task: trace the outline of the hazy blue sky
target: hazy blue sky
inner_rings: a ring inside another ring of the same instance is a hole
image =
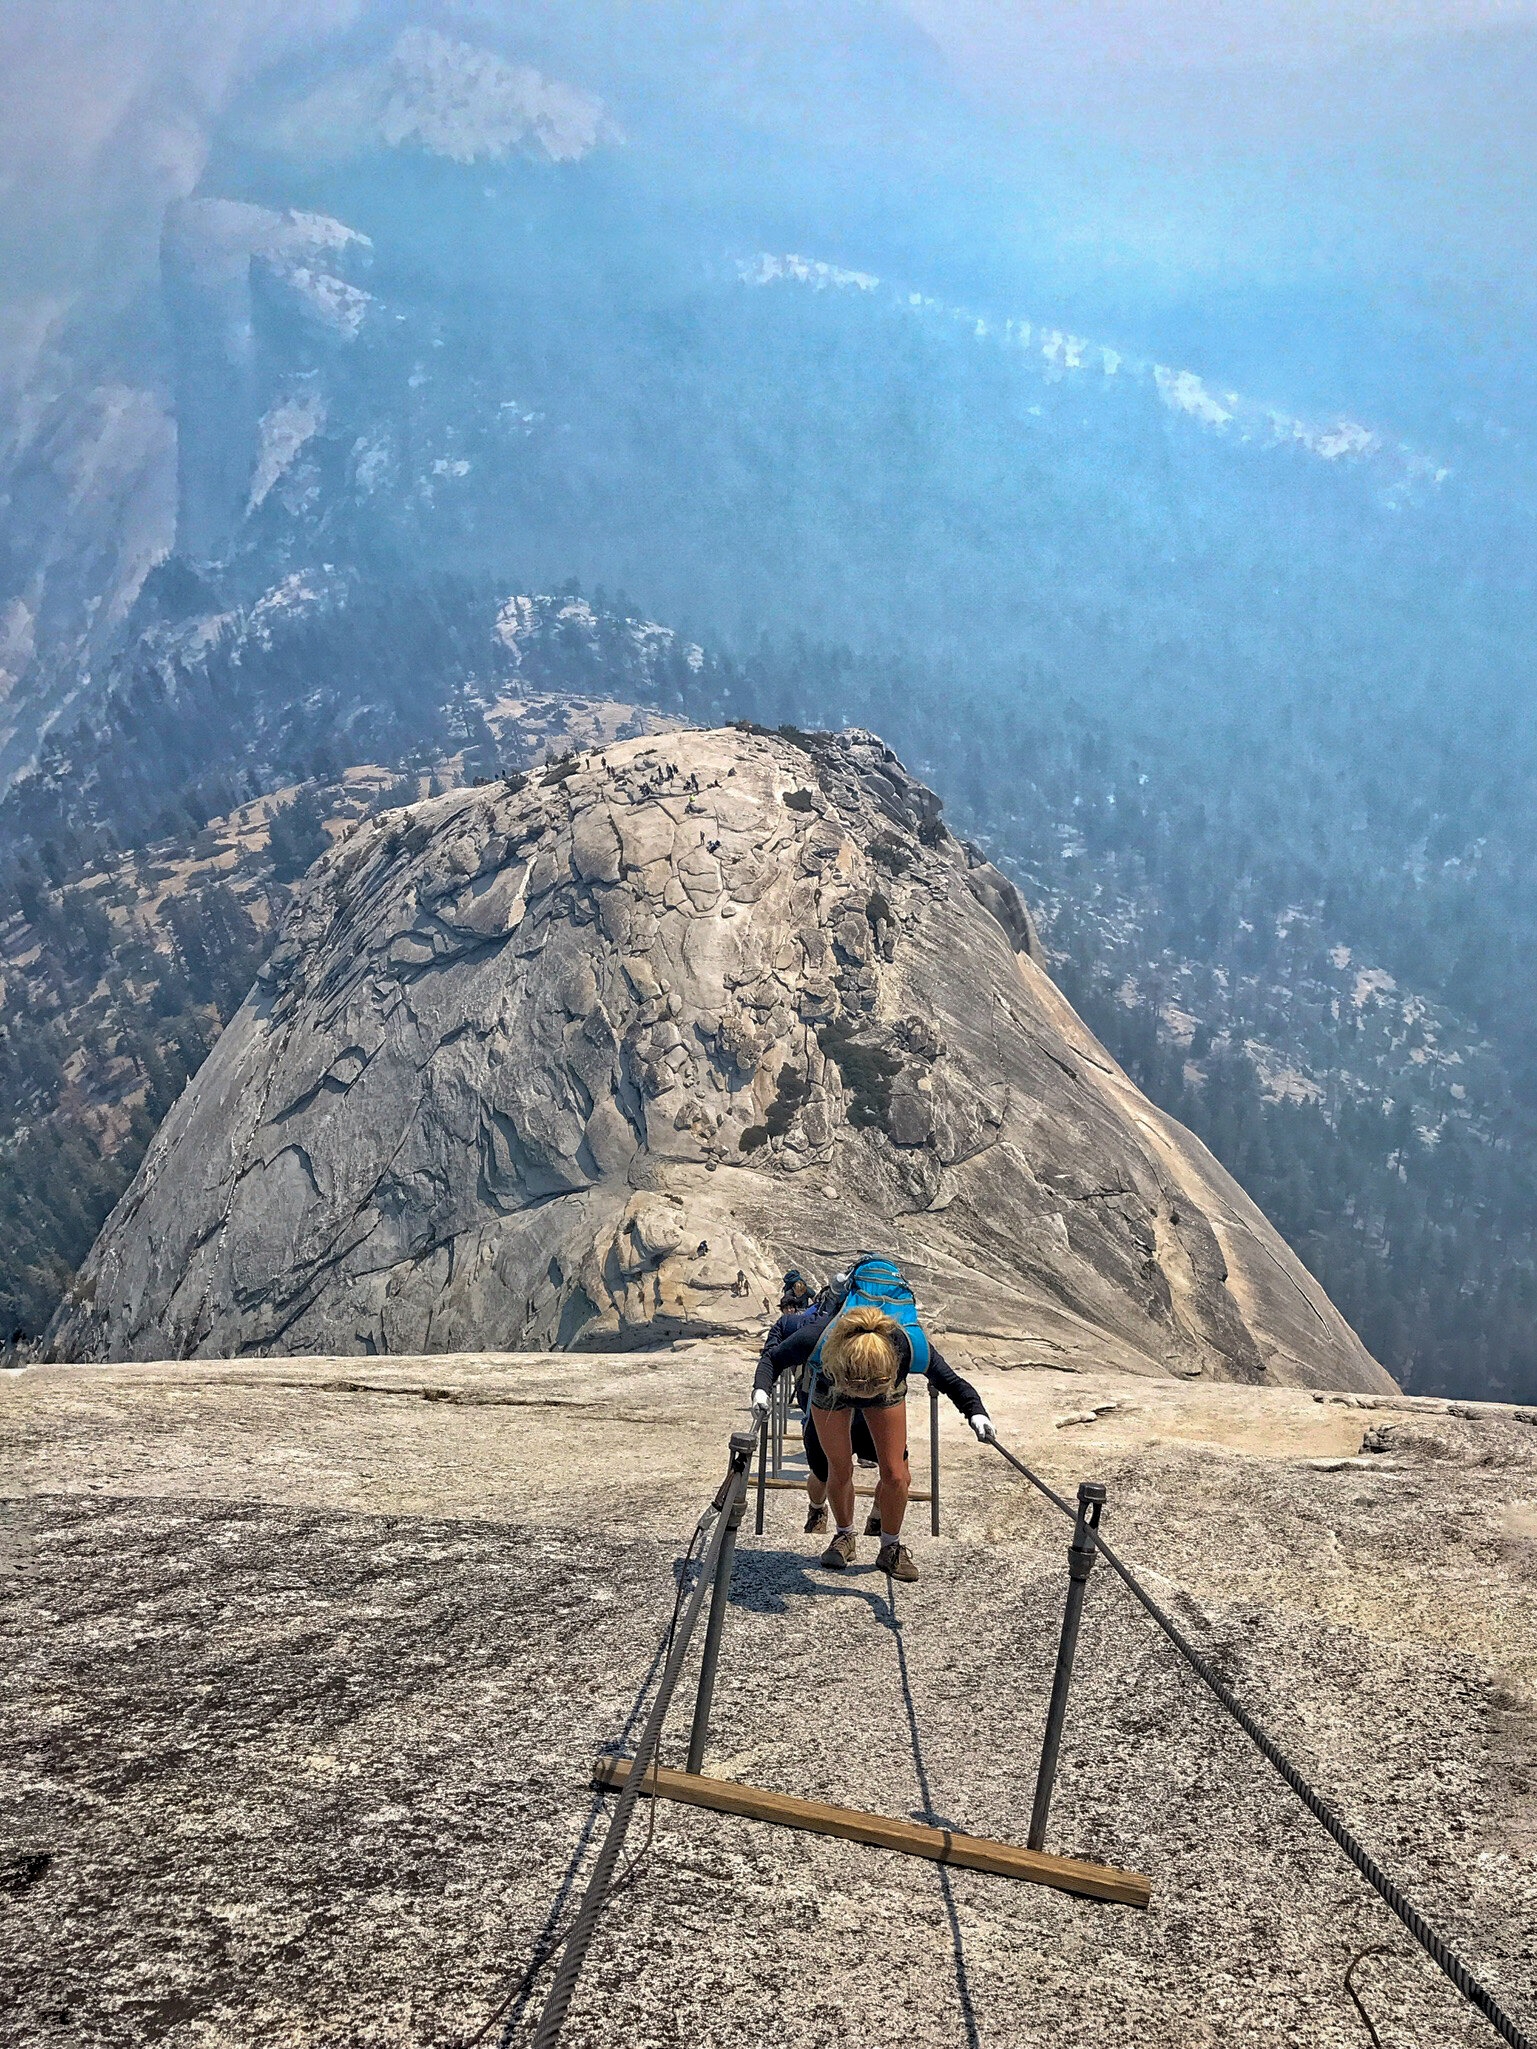
[[[1436,32],[1465,30],[1502,22],[1537,20],[1537,0],[1020,0],[905,0],[909,11],[977,82],[998,93],[1035,97],[1044,84],[1071,80],[1082,86],[1101,65],[1158,71],[1239,63],[1318,64],[1364,46]]]
[[[1449,349],[1461,330],[1475,347],[1523,348],[1537,293],[1537,0],[1025,0],[905,0],[972,89],[1006,117],[1042,179],[1047,234],[1063,276],[1126,276],[1132,289],[1174,296],[1259,285],[1281,306],[1340,290],[1371,297],[1407,326],[1439,325]]]
[[[1043,98],[1066,92],[1081,115],[1099,101],[1108,76],[1120,92],[1140,77],[1153,91],[1167,73],[1235,64],[1316,68],[1355,50],[1426,34],[1537,20],[1537,0],[1022,0],[905,0],[905,10],[935,39],[970,85],[997,101],[1037,108]],[[160,88],[194,104],[217,103],[234,76],[270,49],[334,28],[359,13],[362,0],[111,0],[7,0],[0,14],[0,191],[13,190],[21,178],[73,174],[109,138],[136,101]],[[644,14],[646,0],[633,0],[631,11]],[[516,5],[499,10],[515,21]],[[1219,122],[1231,111],[1212,107]]]

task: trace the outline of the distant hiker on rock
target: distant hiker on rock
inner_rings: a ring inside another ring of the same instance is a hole
[[[865,1254],[832,1286],[830,1302],[763,1347],[754,1381],[753,1405],[760,1413],[768,1408],[772,1386],[780,1373],[808,1362],[812,1367],[807,1438],[813,1426],[827,1467],[826,1494],[835,1519],[835,1533],[820,1562],[837,1571],[855,1562],[853,1430],[856,1418],[865,1424],[881,1471],[875,1498],[881,1543],[876,1564],[894,1579],[916,1581],[919,1571],[899,1537],[910,1491],[906,1420],[907,1379],[922,1373],[956,1405],[981,1442],[992,1439],[994,1428],[977,1391],[948,1365],[923,1329],[910,1288],[893,1261]]]

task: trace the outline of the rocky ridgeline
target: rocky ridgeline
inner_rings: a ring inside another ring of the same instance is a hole
[[[620,1347],[761,1327],[787,1261],[821,1271],[863,1245],[896,1253],[959,1355],[1363,1389],[1392,1387],[1278,1236],[1203,1148],[1139,1096],[1045,975],[1024,905],[1001,874],[945,831],[935,798],[871,735],[797,736],[733,729],[638,738],[363,823],[317,865],[258,984],[162,1128],[135,1182],[102,1233],[52,1334],[59,1355],[80,1358]]]

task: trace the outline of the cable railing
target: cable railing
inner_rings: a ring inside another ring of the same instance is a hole
[[[1046,1854],[1045,1839],[1066,1721],[1083,1607],[1096,1559],[1104,1562],[1460,1994],[1482,2014],[1510,2049],[1537,2049],[1532,2039],[1419,1912],[1105,1539],[1101,1523],[1108,1503],[1104,1486],[1083,1482],[1072,1504],[993,1435],[988,1441],[1001,1458],[1074,1524],[1068,1548],[1068,1583],[1025,1850],[706,1778],[702,1773],[738,1534],[744,1516],[753,1460],[757,1453],[757,1526],[760,1531],[769,1468],[782,1465],[785,1418],[770,1411],[754,1429],[732,1435],[727,1475],[699,1522],[688,1553],[714,1523],[697,1578],[685,1601],[686,1559],[657,1693],[631,1759],[605,1759],[599,1782],[619,1787],[616,1808],[571,1929],[542,1959],[560,1958],[532,2040],[532,2049],[556,2049],[599,1917],[616,1889],[613,1873],[638,1799],[643,1792],[859,1840],[1145,1907],[1148,1883],[1135,1874]],[[666,1717],[707,1595],[710,1602],[684,1773],[662,1773],[654,1762]],[[938,1527],[938,1432],[931,1434],[932,1519]]]

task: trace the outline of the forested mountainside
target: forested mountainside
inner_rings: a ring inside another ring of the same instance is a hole
[[[860,724],[879,730],[945,793],[955,829],[975,835],[1027,892],[1066,992],[1146,1091],[1205,1139],[1277,1224],[1378,1356],[1411,1387],[1528,1397],[1536,1375],[1527,1050],[1509,1026],[1522,956],[1499,938],[1518,924],[1526,841],[1486,841],[1462,861],[1424,843],[1431,825],[1412,798],[1397,813],[1294,747],[1256,754],[1222,786],[1196,780],[1187,751],[1164,736],[1130,749],[1083,709],[1024,679],[1016,711],[956,717],[966,681],[910,658],[862,659],[823,645],[767,641],[741,661],[710,653],[596,594],[513,599],[446,580],[380,604],[374,587],[339,577],[284,584],[255,604],[171,613],[195,587],[169,569],[151,595],[162,611],[114,675],[102,712],[82,722],[0,806],[1,1131],[5,1322],[39,1330],[167,1108],[264,958],[295,881],[329,837],[365,813],[634,729],[637,716]],[[1364,812],[1381,867],[1361,862]]]
[[[1470,1393],[1529,1392],[1537,1365],[1531,1129],[1537,1120],[1537,817],[1537,531],[1529,498],[1534,419],[1524,358],[1471,358],[1457,333],[1374,312],[1371,286],[1283,346],[1277,302],[1220,287],[1175,312],[1071,287],[1072,265],[1033,263],[1013,208],[1027,188],[878,8],[803,10],[741,53],[741,28],[775,11],[725,4],[703,46],[673,7],[663,48],[628,8],[550,7],[490,12],[376,2],[342,35],[255,77],[217,117],[142,269],[111,304],[86,296],[41,337],[0,426],[0,906],[6,1316],[36,1329],[160,1110],[232,1004],[284,901],[251,806],[301,790],[277,838],[282,869],[382,786],[519,769],[545,745],[492,716],[510,681],[694,718],[878,730],[1027,890],[1068,991],[1145,1088],[1210,1141],[1301,1251],[1375,1351],[1408,1385]]]
[[[1288,708],[1254,704],[1244,725],[1219,736],[1153,719],[1128,731],[1026,673],[1008,703],[972,702],[965,676],[805,651],[784,670],[748,663],[744,692],[760,718],[808,718],[813,704],[881,729],[946,795],[955,829],[973,834],[1019,883],[1037,915],[1064,992],[1147,1093],[1205,1140],[1282,1230],[1379,1358],[1411,1389],[1528,1397],[1537,1380],[1537,1047],[1527,1000],[1537,887],[1537,810],[1531,782],[1429,691],[1378,707],[1360,697],[1333,705],[1326,746]],[[1229,763],[1220,777],[1209,770],[1214,743]],[[1511,729],[1517,751],[1528,746],[1526,720]]]
[[[982,246],[998,204],[954,172],[930,189],[884,160],[697,125],[637,127],[581,82],[519,64],[515,20],[485,47],[408,28],[380,5],[343,49],[261,80],[217,128],[197,191],[167,211],[158,274],[114,324],[52,336],[24,401],[0,430],[0,770],[12,775],[96,693],[142,577],[166,553],[215,562],[247,605],[287,574],[334,563],[379,581],[466,573],[511,589],[603,584],[739,653],[763,631],[961,662],[994,683],[1023,662],[1115,723],[1198,715],[1215,730],[1263,693],[1308,724],[1336,698],[1393,691],[1433,673],[1445,697],[1520,703],[1531,669],[1525,626],[1537,586],[1525,470],[1529,423],[1432,403],[1405,364],[1402,421],[1353,408],[1347,378],[1308,394],[1235,385],[1224,371],[1219,323],[1187,329],[1188,356],[1077,319],[1025,265],[956,277],[958,241]],[[863,175],[892,203],[859,204]]]
[[[286,583],[250,610],[153,621],[115,674],[97,718],[52,741],[38,770],[13,787],[0,812],[0,1329],[38,1332],[171,1104],[243,997],[279,930],[293,886],[331,839],[358,818],[479,777],[515,772],[553,753],[647,729],[653,717],[638,704],[680,700],[683,678],[709,677],[714,666],[667,630],[568,598],[499,602],[449,583],[393,601],[320,578]],[[168,574],[145,600],[149,610],[207,588]]]

